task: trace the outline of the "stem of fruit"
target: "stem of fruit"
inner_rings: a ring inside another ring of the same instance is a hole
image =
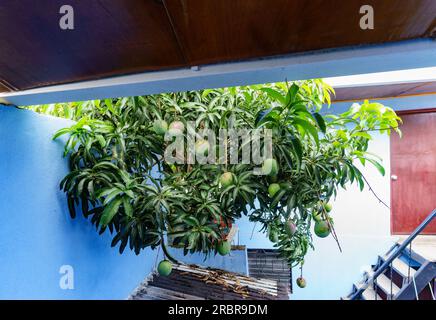
[[[178,260],[171,256],[168,251],[164,242],[163,236],[162,235],[161,242],[161,246],[165,257],[170,261],[176,264],[181,264]]]
[[[338,238],[334,228],[330,221],[326,211],[323,205],[322,207],[321,205],[322,209],[322,214],[329,227],[329,228],[332,232],[332,235],[336,242],[338,246],[340,252],[342,253],[342,249]]]

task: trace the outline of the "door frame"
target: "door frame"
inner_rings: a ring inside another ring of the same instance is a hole
[[[410,233],[406,232],[397,233],[393,234],[393,220],[394,220],[392,208],[393,208],[393,197],[392,186],[393,182],[391,178],[392,172],[391,173],[392,165],[392,144],[390,140],[389,141],[389,149],[390,173],[389,179],[390,185],[390,234],[393,235],[409,235],[411,232]],[[436,114],[436,107],[428,107],[430,108],[419,109],[415,109],[403,110],[395,111],[398,116],[414,114],[426,113],[430,113],[435,112]]]

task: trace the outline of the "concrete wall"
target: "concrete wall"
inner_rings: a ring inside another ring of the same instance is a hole
[[[117,250],[110,247],[111,235],[99,236],[90,223],[81,217],[72,220],[69,216],[64,194],[59,189],[59,182],[68,172],[67,160],[62,158],[63,143],[59,141],[52,141],[51,137],[55,131],[70,124],[65,120],[39,115],[33,112],[0,105],[0,299],[125,299],[153,268],[156,260],[156,252],[147,250],[137,257],[127,250],[122,256]],[[62,290],[59,284],[62,276],[59,272],[62,265],[72,266],[74,271],[74,290]]]

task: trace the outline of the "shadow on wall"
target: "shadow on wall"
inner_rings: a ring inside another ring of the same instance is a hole
[[[72,220],[69,216],[65,196],[59,189],[59,182],[68,172],[67,159],[62,158],[63,145],[62,141],[52,141],[52,136],[57,130],[70,124],[68,120],[39,115],[31,111],[17,109],[10,107],[0,106],[0,191],[0,299],[126,299],[131,292],[149,273],[155,265],[157,251],[146,250],[138,256],[127,250],[122,256],[116,249],[110,247],[111,239],[110,235],[99,236],[92,225],[82,217]]]

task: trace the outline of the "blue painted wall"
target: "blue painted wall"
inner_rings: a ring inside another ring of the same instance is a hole
[[[110,235],[99,236],[88,221],[82,218],[70,219],[64,194],[58,189],[59,182],[68,171],[67,160],[62,158],[63,143],[59,141],[52,141],[51,137],[56,130],[69,125],[68,121],[51,117],[39,115],[33,112],[4,106],[0,106],[0,270],[0,299],[125,299],[152,269],[155,264],[157,252],[148,250],[137,256],[127,251],[121,256],[116,249],[110,247]],[[59,283],[62,275],[58,272],[62,265],[71,265],[74,270],[74,290],[61,290]]]
[[[0,106],[0,299],[32,298],[39,299],[124,299],[155,266],[157,252],[147,251],[138,256],[127,252],[121,256],[118,251],[110,248],[110,235],[99,236],[88,222],[82,218],[70,220],[64,196],[58,189],[59,180],[68,172],[67,162],[62,157],[63,143],[51,141],[51,137],[56,130],[70,124],[65,120],[39,115],[32,112]],[[360,279],[364,270],[377,260],[377,255],[385,253],[396,238],[391,237],[389,228],[390,216],[389,210],[380,205],[368,190],[361,193],[355,185],[338,193],[332,213],[343,250],[341,254],[332,238],[315,239],[316,251],[310,251],[306,259],[304,271],[308,284],[305,289],[294,287],[293,299],[336,299],[350,292],[352,283]],[[386,176],[381,176],[372,166],[362,169],[374,189],[383,199],[389,202],[390,192],[389,139],[385,136],[376,136],[370,150],[385,158]],[[182,261],[220,268],[242,273],[247,267],[242,253],[235,252],[229,257],[212,256],[204,262],[202,254],[185,257],[179,251],[172,253]],[[234,243],[244,245],[250,248],[272,248],[272,243],[258,230],[259,226],[249,222],[247,218],[242,218],[236,224],[240,228]],[[380,102],[400,110],[435,107],[436,95],[384,100]],[[63,265],[72,265],[75,272],[75,290],[61,290],[59,286],[59,268]],[[332,105],[331,112],[342,112],[350,106],[350,102]]]

